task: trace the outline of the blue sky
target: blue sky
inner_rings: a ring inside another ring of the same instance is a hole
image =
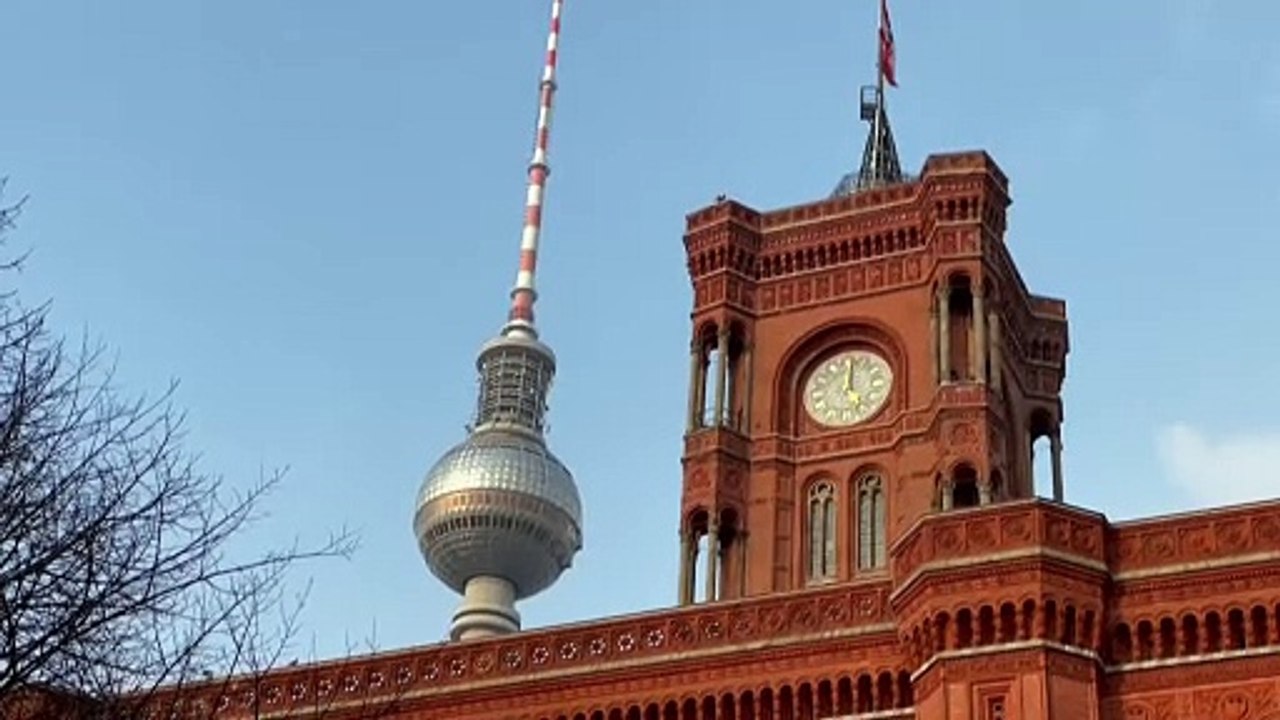
[[[33,251],[20,285],[27,301],[53,299],[56,326],[108,342],[127,390],[153,393],[180,378],[179,403],[189,411],[189,441],[206,468],[241,483],[274,466],[291,468],[258,536],[262,541],[315,540],[342,524],[362,535],[355,559],[305,567],[314,584],[297,656],[332,656],[371,636],[382,649],[441,640],[457,600],[425,571],[410,530],[413,496],[428,465],[461,436],[473,404],[475,350],[500,327],[514,272],[548,0],[508,4],[273,0],[8,1],[3,12],[0,172],[13,195],[31,195],[12,246]],[[904,164],[917,170],[928,152],[986,148],[1012,179],[1009,245],[1034,291],[1067,298],[1072,327],[1065,434],[1068,500],[1124,518],[1269,495],[1280,460],[1274,267],[1280,264],[1274,213],[1280,202],[1280,3],[1184,0],[1155,3],[895,0],[900,83],[889,104]],[[874,1],[655,0],[633,3],[567,1],[543,257],[539,322],[560,357],[550,444],[577,474],[586,507],[586,548],[560,584],[521,607],[530,626],[667,606],[675,599],[676,523],[690,297],[680,239],[684,215],[724,192],[763,209],[821,198],[858,159],[865,132],[857,121],[857,85],[874,80]]]

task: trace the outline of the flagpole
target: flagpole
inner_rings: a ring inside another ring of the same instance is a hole
[[[873,147],[872,152],[872,174],[878,174],[879,164],[881,121],[884,111],[884,69],[883,36],[884,4],[886,0],[880,0],[877,14],[876,55],[877,80],[876,91],[876,106],[872,126]],[[871,182],[876,183],[882,179],[874,176]]]

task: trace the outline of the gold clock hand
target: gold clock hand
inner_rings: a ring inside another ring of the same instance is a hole
[[[846,371],[844,387],[847,398],[855,406],[860,404],[860,393],[854,390],[853,376],[854,372],[852,360],[851,358],[846,361]]]

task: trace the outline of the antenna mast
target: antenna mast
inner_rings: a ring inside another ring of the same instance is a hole
[[[873,111],[872,128],[872,138],[880,138],[882,120],[885,115],[884,86],[886,67],[885,46],[887,9],[886,0],[880,0],[880,11],[878,15],[877,36],[878,40],[877,51],[877,82],[875,92],[875,107]],[[877,142],[871,147],[870,163],[872,167],[879,168],[882,152],[881,143]]]
[[[546,59],[540,84],[540,96],[533,154],[528,171],[528,185],[518,275],[510,296],[512,300],[504,335],[518,334],[534,339],[537,335],[534,323],[534,304],[537,298],[535,279],[538,245],[541,229],[543,201],[547,179],[549,175],[548,152],[553,103],[556,87],[555,78],[563,0],[553,0],[551,20],[547,43]]]

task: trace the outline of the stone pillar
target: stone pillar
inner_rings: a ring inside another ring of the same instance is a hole
[[[983,506],[991,504],[993,500],[993,488],[990,478],[984,478],[978,482],[979,504]]]
[[[940,365],[939,320],[937,303],[935,303],[930,312],[930,350],[932,354],[931,371],[934,377],[935,385],[941,384],[943,379],[940,373]]]
[[[717,567],[719,572],[716,587],[717,599],[726,599],[731,596],[728,591],[731,574],[736,570],[733,558],[737,548],[736,535],[732,535],[729,541],[721,541],[719,546],[721,557]]]
[[[718,576],[718,563],[720,551],[719,542],[719,528],[717,522],[713,520],[708,529],[707,538],[707,549],[705,585],[705,602],[712,602],[716,600],[716,595]]]
[[[954,496],[954,482],[950,479],[944,479],[941,485],[941,490],[942,494],[941,501],[942,511],[948,511],[953,508]]]
[[[1023,432],[1022,435],[1027,449],[1025,455],[1027,466],[1027,476],[1029,488],[1029,496],[1034,497],[1038,497],[1035,482],[1035,438],[1028,433]]]
[[[972,378],[980,382],[987,382],[986,370],[987,344],[986,317],[985,304],[982,289],[980,285],[972,295],[973,327],[972,326],[971,352]]]
[[[739,569],[738,576],[738,584],[737,597],[742,598],[746,596],[746,587],[747,589],[746,577],[748,564],[747,541],[747,534],[745,530],[740,530],[736,536]]]
[[[1001,364],[1002,358],[1002,353],[1000,329],[1000,318],[994,310],[989,313],[988,320],[988,328],[990,363],[991,371],[989,381],[997,392],[1001,391],[1003,387],[1003,381]]]
[[[949,335],[951,322],[949,305],[950,293],[950,286],[944,286],[941,290],[938,300],[939,316],[938,329],[939,367],[940,383],[944,384],[950,382],[950,340]]]
[[[1062,470],[1062,444],[1060,434],[1060,430],[1055,428],[1050,437],[1051,443],[1052,476],[1053,486],[1053,492],[1054,500],[1058,502],[1062,502],[1064,498],[1063,473]]]
[[[692,431],[701,426],[703,388],[702,377],[702,354],[699,340],[691,345],[689,383],[689,400],[687,424],[687,431]]]
[[[715,398],[714,425],[718,427],[724,425],[725,405],[725,394],[728,372],[728,356],[729,332],[727,328],[721,328],[718,339]]]
[[[708,372],[710,368],[710,359],[707,353],[705,345],[700,344],[698,351],[698,363],[695,404],[696,426],[700,428],[705,427],[707,423],[705,410],[708,387]]]
[[[689,532],[681,530],[679,534],[680,538],[680,557],[678,591],[678,605],[686,605],[692,603],[692,572],[694,559],[692,537]]]
[[[745,370],[740,384],[744,389],[742,407],[742,423],[738,430],[744,434],[750,434],[751,411],[754,362],[754,354],[752,345],[746,345],[742,350],[745,355]]]

